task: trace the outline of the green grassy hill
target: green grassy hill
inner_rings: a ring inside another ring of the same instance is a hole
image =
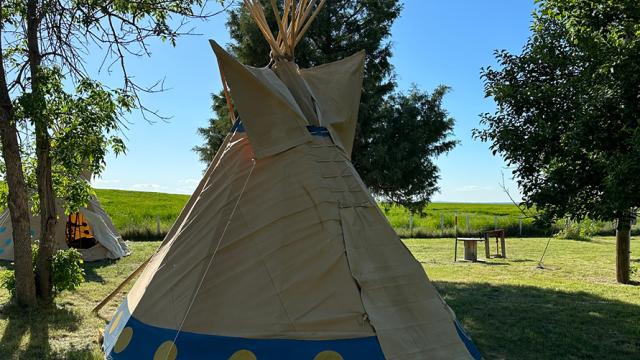
[[[157,239],[165,234],[173,223],[190,196],[185,195],[117,190],[96,189],[97,194],[104,208],[111,216],[116,226],[125,238],[134,240]],[[518,219],[521,214],[520,210],[512,204],[432,203],[427,208],[424,216],[415,216],[412,235],[420,237],[432,237],[446,235],[451,235],[454,231],[454,214],[458,212],[459,220],[459,228],[460,232],[466,232],[466,214],[470,217],[470,232],[493,228],[496,219],[499,227],[514,229],[518,227]],[[383,210],[392,225],[400,235],[409,236],[409,215],[405,208],[394,206],[382,206]],[[531,230],[531,219],[523,219],[523,229],[531,235],[536,235]],[[440,229],[440,218],[442,214],[444,222],[444,234]],[[160,236],[157,233],[157,216],[160,220]]]
[[[413,225],[411,229],[408,210],[398,206],[381,205],[383,210],[391,224],[401,237],[452,237],[455,233],[454,220],[456,213],[458,217],[458,230],[460,235],[477,235],[482,231],[495,228],[505,228],[509,236],[546,236],[559,230],[536,226],[531,218],[523,217],[522,213],[515,205],[507,203],[430,203],[422,216],[414,216]],[[110,214],[116,226],[126,239],[135,240],[156,240],[164,236],[190,197],[185,195],[117,190],[96,189],[97,194],[106,211]],[[591,222],[593,233],[600,235],[614,235],[612,224],[607,222]],[[157,216],[160,220],[160,234],[157,230]],[[519,223],[522,216],[522,234]],[[467,217],[470,223],[467,228]],[[635,231],[640,230],[636,225]]]
[[[190,197],[186,195],[147,192],[116,190],[96,189],[97,196],[105,210],[111,217],[116,227],[126,239],[137,240],[157,239],[163,237],[169,229]],[[160,220],[160,236],[157,232],[157,220],[158,216]]]

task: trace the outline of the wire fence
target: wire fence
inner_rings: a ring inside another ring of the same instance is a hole
[[[428,214],[424,216],[412,216],[408,213],[401,216],[394,214],[386,214],[389,221],[400,237],[411,238],[428,238],[453,237],[457,235],[461,237],[477,237],[490,230],[504,229],[507,237],[544,237],[554,235],[563,232],[570,237],[608,236],[615,235],[615,222],[584,220],[579,222],[568,220],[559,221],[551,225],[543,225],[535,221],[532,217],[507,215],[500,215],[469,213],[442,213]],[[632,235],[640,235],[640,225],[634,224],[632,228]],[[456,227],[456,216],[457,218],[457,230]]]
[[[382,207],[384,213],[398,235],[404,238],[428,238],[455,237],[456,233],[455,220],[457,216],[457,234],[461,237],[481,237],[485,231],[497,229],[504,229],[507,237],[545,237],[554,235],[563,231],[568,234],[570,238],[587,238],[593,236],[610,236],[615,235],[615,222],[585,220],[578,222],[563,220],[549,226],[538,224],[533,218],[522,215],[481,213],[475,212],[459,212],[444,210],[431,211],[421,216],[416,215],[412,216],[406,211],[395,208],[388,210]],[[136,241],[161,240],[166,234],[175,218],[157,215],[146,217],[121,226],[120,231],[125,239]],[[640,225],[636,224],[632,226],[632,235],[640,235]]]

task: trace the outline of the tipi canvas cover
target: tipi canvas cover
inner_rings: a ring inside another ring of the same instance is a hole
[[[272,68],[255,68],[242,65],[212,41],[212,45],[240,118],[232,129],[178,219],[105,329],[103,348],[107,358],[168,360],[185,359],[231,360],[371,360],[480,359],[480,355],[418,263],[392,229],[350,162],[363,76],[364,53],[358,53],[344,60],[304,70],[282,57],[276,43],[296,44],[290,35],[268,38],[275,56]],[[254,15],[257,0],[244,1]]]
[[[76,246],[74,241],[82,239],[83,246],[77,247],[85,261],[94,261],[104,259],[117,259],[129,255],[130,252],[126,244],[116,230],[110,218],[101,206],[97,198],[92,196],[86,207],[81,208],[78,214],[65,214],[64,209],[58,203],[58,221],[56,226],[55,243],[56,249],[65,249]],[[0,260],[14,260],[11,220],[9,211],[5,210],[0,216]],[[40,217],[36,215],[30,219],[32,239],[40,239]]]

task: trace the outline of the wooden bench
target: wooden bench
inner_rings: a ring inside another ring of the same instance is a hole
[[[489,242],[489,238],[485,236],[484,238],[464,238],[456,237],[454,257],[454,262],[457,261],[457,242],[461,240],[464,244],[464,259],[470,261],[477,262],[478,246],[478,242],[484,242],[485,251],[485,255],[488,260],[490,257]]]

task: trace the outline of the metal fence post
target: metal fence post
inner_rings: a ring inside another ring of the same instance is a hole
[[[442,213],[440,216],[440,224],[441,234],[443,237],[444,233],[444,216]]]
[[[523,222],[523,218],[521,214],[519,217],[519,234],[521,238],[522,236]]]
[[[409,223],[410,237],[413,238],[413,212],[410,212],[409,215]]]
[[[498,228],[498,224],[497,215],[494,215],[494,230],[497,230]]]

